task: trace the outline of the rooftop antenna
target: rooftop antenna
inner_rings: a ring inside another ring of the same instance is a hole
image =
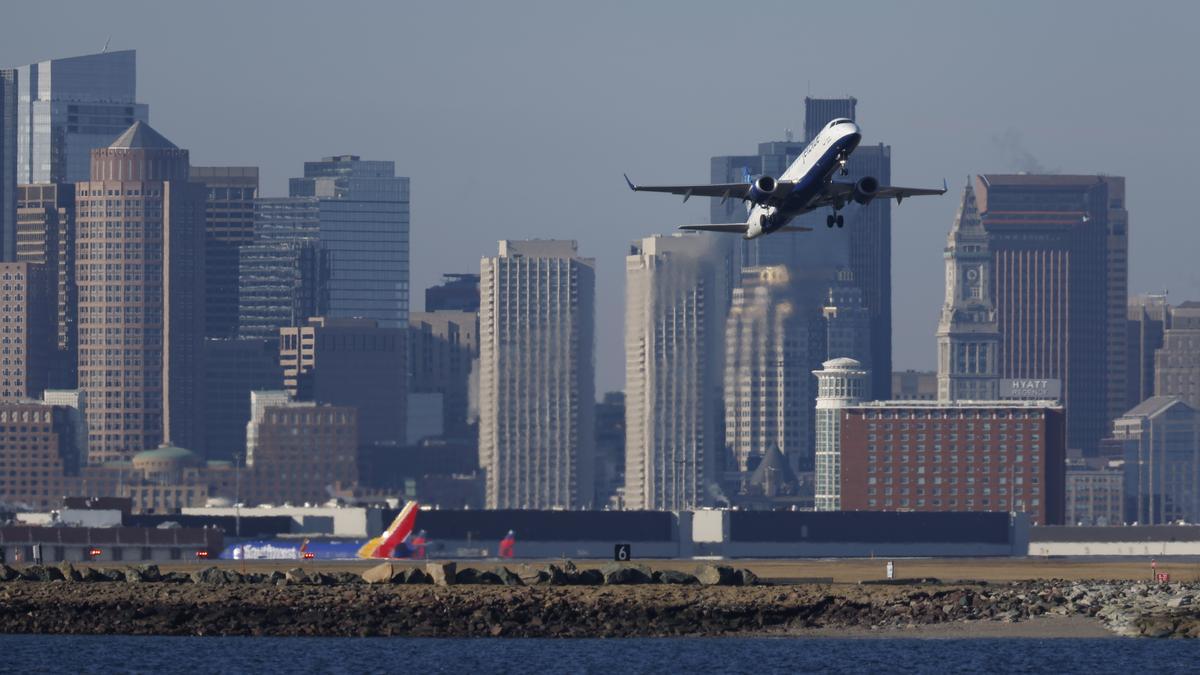
[[[109,35],[106,39],[106,41],[102,49],[101,54],[106,53],[110,43],[111,39],[111,35]]]
[[[790,143],[791,142],[793,141],[793,134],[792,130],[789,128],[785,130],[785,135],[786,141]]]

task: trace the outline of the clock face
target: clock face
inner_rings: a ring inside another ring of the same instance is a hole
[[[967,270],[966,274],[968,281],[974,282],[978,280],[979,274],[978,269],[972,268]]]

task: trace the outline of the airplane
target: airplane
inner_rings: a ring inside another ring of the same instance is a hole
[[[412,557],[417,547],[410,541],[419,507],[416,501],[409,501],[382,534],[365,542],[358,540],[324,539],[308,539],[298,540],[274,539],[230,544],[219,557],[223,559],[249,560],[256,559],[334,559],[341,560],[358,558],[373,559],[404,558]],[[420,549],[425,547],[423,534]]]
[[[941,189],[913,188],[881,186],[877,178],[866,176],[853,183],[834,181],[833,174],[847,175],[846,163],[862,139],[861,129],[854,121],[846,118],[838,118],[829,122],[779,178],[763,175],[752,181],[737,183],[698,185],[663,185],[651,186],[635,185],[626,174],[625,179],[631,190],[683,195],[685,203],[692,196],[719,197],[723,203],[730,198],[743,200],[749,206],[749,217],[745,223],[685,225],[678,228],[685,230],[738,233],[748,240],[779,231],[803,232],[812,228],[788,224],[797,216],[822,208],[832,208],[826,220],[827,227],[843,227],[845,221],[839,211],[851,202],[865,206],[875,199],[896,199],[899,205],[906,197],[945,194],[948,186],[945,181]]]

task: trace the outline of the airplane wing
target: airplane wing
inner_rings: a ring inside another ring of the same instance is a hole
[[[685,230],[744,234],[747,230],[749,226],[745,223],[732,223],[728,224],[707,224],[687,225],[679,226],[678,229]],[[807,232],[812,231],[812,228],[794,225],[786,225],[773,231],[774,232]]]
[[[746,199],[752,184],[748,182],[717,184],[687,185],[658,185],[654,186],[636,185],[625,174],[625,179],[631,190],[665,193],[683,195],[685,203],[692,196],[721,198],[723,202],[728,199]],[[779,186],[776,191],[777,194],[787,194],[794,185],[792,181],[777,181]]]
[[[931,188],[914,188],[891,186],[879,186],[874,199],[896,199],[898,204],[906,198],[914,196],[941,195],[947,193],[948,187],[944,179],[943,189]],[[825,206],[840,200],[845,201],[849,199],[854,189],[854,185],[850,183],[830,182],[824,193],[817,201],[817,206]]]

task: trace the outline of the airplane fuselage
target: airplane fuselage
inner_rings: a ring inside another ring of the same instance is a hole
[[[814,203],[835,174],[858,146],[861,140],[861,131],[857,124],[850,120],[834,120],[816,136],[780,177],[781,181],[794,182],[794,187],[769,205],[757,204],[750,209],[745,238],[752,239],[773,232],[786,225],[797,216],[815,209]]]

